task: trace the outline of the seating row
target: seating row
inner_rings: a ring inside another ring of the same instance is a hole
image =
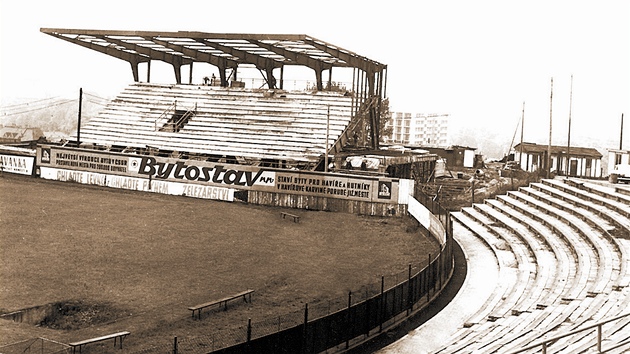
[[[605,318],[622,314],[630,305],[630,238],[619,237],[630,230],[625,212],[629,206],[623,197],[589,185],[571,180],[544,180],[520,189],[451,214],[454,222],[468,229],[495,255],[500,274],[495,287],[482,306],[464,321],[437,353],[502,353],[516,350],[541,339],[567,332]],[[589,350],[595,342],[592,334],[587,333],[557,340],[547,351],[570,353]],[[630,319],[622,319],[604,329],[604,336],[608,335],[610,341],[620,343],[629,339]]]
[[[142,148],[149,146],[168,151],[178,151],[257,158],[286,159],[315,162],[323,156],[327,147],[334,145],[349,124],[353,113],[354,98],[338,93],[291,92],[260,90],[232,89],[191,85],[167,85],[134,83],[121,92],[98,116],[91,119],[81,129],[81,142],[103,145]],[[186,112],[193,113],[182,126],[175,129],[161,129],[167,124],[171,124],[173,114]]]

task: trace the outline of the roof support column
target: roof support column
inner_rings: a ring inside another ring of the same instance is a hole
[[[269,89],[275,89],[276,87],[276,80],[273,74],[273,67],[267,67],[265,70],[266,74],[266,78],[267,84]]]
[[[176,63],[172,63],[173,67],[177,84],[181,84],[181,65]]]
[[[332,71],[333,67],[332,66],[329,68],[328,85],[328,90],[331,90],[332,88]]]
[[[138,61],[128,61],[131,66],[134,82],[139,82]]]
[[[322,66],[316,65],[318,66],[312,69],[315,71],[316,81],[316,86],[318,91],[322,91],[323,90],[322,75],[323,69],[320,67]]]
[[[283,88],[284,78],[284,66],[283,64],[280,68],[280,84],[279,88],[282,90],[285,88]]]

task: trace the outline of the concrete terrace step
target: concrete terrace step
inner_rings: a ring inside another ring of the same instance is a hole
[[[599,270],[597,286],[592,292],[597,293],[604,292],[615,279],[620,276],[618,272],[613,276],[613,264],[619,264],[619,250],[616,244],[611,240],[610,236],[604,234],[606,231],[593,226],[579,217],[563,208],[559,210],[555,205],[544,203],[544,200],[539,200],[528,196],[519,192],[510,192],[507,196],[496,198],[506,203],[524,203],[525,205],[532,206],[539,210],[544,210],[549,214],[555,214],[558,219],[571,227],[580,234],[586,245],[592,247],[597,253],[598,263],[595,268]]]
[[[581,209],[585,209],[599,216],[611,225],[607,230],[613,234],[617,234],[623,237],[630,238],[630,218],[619,212],[614,209],[609,208],[607,204],[598,201],[594,201],[588,197],[584,197],[579,194],[577,189],[569,190],[565,188],[555,188],[554,185],[547,183],[543,184],[531,184],[530,187],[568,202]]]
[[[566,326],[567,330],[573,330],[585,324],[591,319],[601,319],[607,316],[618,314],[620,308],[627,306],[622,304],[623,298],[618,290],[626,270],[625,265],[627,256],[620,248],[616,239],[612,238],[603,228],[597,228],[597,224],[592,222],[588,223],[567,211],[558,211],[558,216],[562,217],[568,223],[572,223],[574,228],[580,230],[585,237],[589,237],[593,242],[595,248],[598,252],[598,256],[600,260],[598,280],[595,289],[590,291],[587,298],[581,300],[580,305],[567,320]],[[534,204],[543,202],[526,195],[521,196],[519,191],[508,193],[513,197],[532,198],[528,200]],[[564,340],[568,342],[575,339],[571,338]]]
[[[459,222],[471,231],[491,248],[495,254],[498,260],[499,274],[499,283],[494,290],[493,295],[475,315],[467,320],[466,327],[482,322],[491,316],[496,316],[497,309],[500,305],[510,294],[517,293],[516,289],[519,283],[523,281],[523,269],[526,256],[524,251],[516,247],[509,246],[497,233],[472,219],[463,213],[454,213],[453,218]],[[529,276],[530,269],[526,270]]]
[[[504,248],[509,248],[515,256],[515,264],[512,266],[518,269],[519,284],[512,293],[504,297],[501,305],[496,307],[488,317],[490,320],[495,318],[512,316],[528,310],[530,306],[526,301],[528,292],[535,292],[539,294],[543,293],[546,281],[549,276],[549,271],[555,274],[555,269],[539,267],[539,263],[537,256],[545,257],[543,253],[533,249],[529,242],[523,241],[523,237],[517,231],[496,223],[484,221],[488,219],[474,208],[464,208],[462,212],[472,217],[480,223],[486,222],[485,227],[500,238],[500,246]]]
[[[423,353],[434,353],[442,347],[445,343],[449,343],[456,334],[474,313],[487,302],[498,282],[499,270],[496,255],[488,244],[458,222],[454,222],[453,226],[455,239],[461,247],[465,255],[468,266],[468,271],[461,289],[449,304],[441,311],[421,326],[411,331],[404,337],[389,346],[376,352],[380,354]]]
[[[584,187],[580,184],[573,183],[569,180],[548,180],[546,179],[541,182],[548,185],[565,192],[593,202],[602,206],[604,206],[621,214],[630,219],[630,205],[612,199],[601,195],[603,193],[597,193],[595,189],[589,189]]]
[[[564,179],[564,183],[582,190],[595,194],[599,195],[609,200],[614,201],[630,206],[630,195],[620,192],[620,189],[614,187],[607,183],[606,185],[595,183],[589,182],[588,180],[568,179]]]
[[[623,212],[626,199],[598,186],[592,187],[585,183],[576,187],[559,180],[545,181],[472,206],[452,214],[455,234],[463,232],[485,244],[497,266],[497,273],[483,302],[479,301],[467,322],[439,346],[434,342],[426,352],[422,338],[415,337],[414,345],[405,346],[406,351],[396,351],[391,353],[504,353],[526,346],[543,338],[549,338],[625,312],[630,308],[630,238],[619,237],[619,232],[612,232],[629,223]],[[593,333],[585,333],[557,340],[548,348],[548,353],[594,353],[595,337]],[[630,340],[630,318],[604,325],[605,348]],[[629,343],[610,352],[621,353],[630,350]],[[502,267],[517,272],[512,274],[502,273]],[[506,288],[521,292],[517,295],[507,293]],[[511,262],[518,267],[510,269]],[[528,277],[525,270],[532,270]]]
[[[489,200],[486,202],[499,210],[503,208],[511,208],[525,215],[548,225],[554,230],[556,234],[570,244],[577,256],[578,262],[577,274],[578,284],[565,296],[569,299],[574,299],[586,296],[591,284],[596,280],[596,271],[598,263],[596,254],[589,245],[583,243],[579,233],[572,228],[556,218],[555,214],[551,213],[547,210],[541,212],[537,209],[525,204],[515,201],[508,205],[504,202],[504,198]]]
[[[531,323],[534,327],[544,319],[550,316],[546,314],[542,314],[546,306],[535,306],[531,309],[526,309],[526,311],[516,310],[508,316],[504,318],[494,318],[484,322],[469,329],[472,333],[462,332],[454,345],[450,345],[444,348],[440,353],[456,353],[461,351],[468,352],[474,348],[481,349],[489,343],[496,342],[497,338],[502,338],[508,336],[522,336],[525,330],[528,316],[534,320],[538,319],[538,323]],[[545,279],[544,274],[537,277],[537,283],[533,284],[529,284],[528,288],[518,300],[522,304],[528,302],[531,304],[543,299],[540,295],[543,295],[545,299],[549,298],[541,288],[545,286],[553,287],[553,284],[557,282],[554,276],[549,276]],[[525,228],[521,228],[521,233],[528,234],[535,246],[536,251],[543,261],[543,263],[548,263],[549,260],[556,260],[546,244],[537,239]],[[496,215],[492,216],[495,211],[488,206],[480,205],[475,205],[475,209],[485,210],[489,214],[488,218],[497,217]],[[556,264],[552,262],[547,269],[549,271],[539,271],[539,273],[550,273],[555,275]],[[518,335],[511,331],[516,328],[520,328],[524,331],[518,330]],[[502,221],[498,220],[494,223],[505,223],[510,221],[505,220]],[[465,212],[470,213],[475,213],[465,207]],[[510,242],[519,242],[516,237]],[[521,240],[521,247],[525,247]],[[568,267],[563,268],[568,272]],[[541,315],[534,315],[537,313],[541,313]],[[509,299],[506,303],[510,303]],[[546,248],[546,251],[541,251]]]

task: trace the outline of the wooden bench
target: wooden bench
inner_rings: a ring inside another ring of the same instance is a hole
[[[247,290],[221,299],[205,303],[194,306],[188,308],[192,313],[192,317],[195,318],[195,311],[199,312],[198,313],[198,319],[201,319],[201,312],[204,308],[216,305],[224,304],[224,310],[227,310],[227,303],[232,300],[233,300],[242,296],[245,302],[248,302],[247,296],[249,296],[249,301],[251,304],[251,295],[255,290]]]
[[[294,222],[299,222],[300,218],[300,216],[285,212],[281,212],[282,217],[283,219],[287,217],[292,217]]]
[[[116,333],[84,340],[78,342],[70,343],[69,344],[72,348],[74,354],[78,346],[79,350],[79,353],[81,353],[82,347],[88,344],[94,343],[111,339],[114,339],[114,346],[116,346],[117,340],[120,339],[120,349],[122,349],[123,339],[131,333],[127,331],[124,331]]]

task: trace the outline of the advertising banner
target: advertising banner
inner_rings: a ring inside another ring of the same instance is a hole
[[[305,172],[278,171],[276,174],[276,182],[275,186],[276,192],[337,198],[342,199],[380,202],[396,202],[398,199],[398,180],[386,178],[348,176],[340,174]]]
[[[132,177],[143,183],[150,179],[156,186],[161,182],[174,182],[191,186],[187,194],[206,194],[215,192],[204,190],[202,186],[220,187],[235,190],[248,190],[307,195],[354,200],[388,203],[396,203],[398,199],[399,180],[384,177],[361,176],[316,172],[287,170],[187,159],[178,159],[154,156],[114,153],[103,151],[51,146],[40,146],[37,152],[37,160],[40,166],[54,168],[59,170],[93,172],[88,175],[81,175],[81,178],[94,178],[94,174],[113,175]],[[138,189],[133,179],[120,179],[122,184],[116,188]]]
[[[0,154],[0,171],[5,172],[26,175],[32,175],[35,161],[35,158],[32,156],[12,155],[8,154]]]
[[[189,184],[166,181],[158,181],[141,178],[113,175],[83,171],[77,171],[44,167],[40,167],[40,177],[46,179],[71,182],[116,188],[174,195],[179,195],[204,199],[209,199],[227,201],[233,202],[234,198],[234,189],[211,186],[206,186]]]

